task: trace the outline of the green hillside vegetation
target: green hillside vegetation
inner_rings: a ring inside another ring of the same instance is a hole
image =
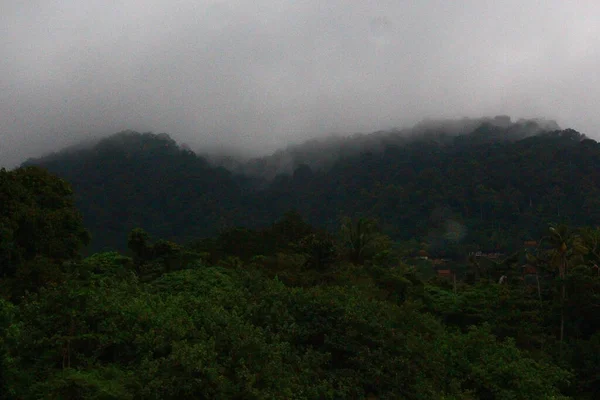
[[[123,235],[104,239],[106,243],[122,243],[128,250],[79,255],[89,240],[82,217],[74,206],[76,196],[65,181],[36,166],[0,172],[0,292],[0,399],[143,399],[147,398],[290,399],[595,399],[600,392],[600,272],[600,230],[592,225],[530,225],[549,217],[572,214],[571,200],[558,203],[560,211],[541,193],[531,200],[539,213],[528,217],[527,208],[511,210],[515,224],[542,232],[510,255],[494,259],[474,254],[465,259],[461,276],[435,274],[426,242],[394,240],[382,230],[394,221],[378,224],[375,220],[358,216],[341,218],[335,230],[314,226],[292,211],[262,228],[234,227],[180,244],[136,228]],[[136,147],[109,162],[107,154],[115,155],[123,148],[99,147],[69,157],[81,167],[70,175],[98,168],[89,178],[91,189],[103,187],[99,177],[106,175],[105,190],[121,188],[130,198],[110,191],[103,196],[106,205],[137,199],[139,213],[188,211],[161,208],[156,192],[136,194],[142,182],[162,176],[160,191],[205,198],[202,206],[190,204],[188,209],[212,222],[222,210],[243,213],[229,196],[248,190],[245,182],[177,148],[167,137],[135,135],[120,139],[149,140],[150,153],[138,152]],[[474,149],[461,149],[479,162],[517,154],[539,154],[529,174],[541,173],[545,156],[560,151],[554,163],[564,166],[576,161],[581,175],[569,176],[562,189],[570,196],[569,185],[595,176],[590,169],[597,151],[595,143],[581,142],[563,133],[525,140],[486,157]],[[327,183],[336,170],[356,177],[341,182],[338,188],[349,187],[331,204],[317,191],[325,210],[346,198],[350,210],[362,203],[349,193],[376,186],[366,178],[384,176],[385,164],[372,155],[356,161],[344,161],[318,178]],[[469,221],[481,221],[474,229],[512,227],[499,221],[506,211],[483,196],[476,201],[466,197]],[[507,177],[520,176],[527,185],[541,190],[540,182],[551,177],[529,180],[522,169],[504,163]],[[211,197],[207,187],[182,186],[174,174],[188,171],[187,178],[219,191]],[[592,180],[573,201],[585,201],[596,186]],[[133,205],[122,214],[112,215],[113,227],[129,218]],[[132,171],[126,160],[149,160]],[[95,157],[106,157],[107,166],[95,165]],[[269,200],[283,184],[274,182]],[[289,182],[303,183],[303,176],[294,176]],[[342,166],[361,165],[362,169],[344,170]],[[481,183],[494,190],[494,179]],[[129,175],[132,188],[119,178]],[[464,176],[483,174],[472,168]],[[415,255],[411,242],[423,247]],[[164,164],[152,164],[152,160],[163,157]],[[306,186],[319,187],[312,177]],[[531,219],[521,225],[517,216]],[[162,214],[154,220],[168,221]],[[212,203],[221,194],[224,201]]]
[[[153,235],[183,244],[200,237],[213,236],[226,229],[241,226],[254,229],[268,226],[290,210],[295,209],[312,225],[335,231],[342,217],[348,215],[375,218],[382,222],[382,230],[396,241],[428,242],[430,252],[455,258],[473,251],[499,251],[507,253],[518,250],[522,242],[542,236],[544,227],[553,222],[574,226],[599,224],[600,150],[598,143],[573,130],[540,132],[541,127],[533,121],[500,125],[488,121],[467,132],[422,130],[409,137],[397,132],[379,133],[339,141],[339,147],[318,153],[314,143],[309,143],[306,151],[295,150],[297,165],[291,174],[277,173],[277,162],[263,159],[263,171],[257,175],[255,166],[249,166],[246,175],[215,166],[191,151],[179,146],[166,134],[124,132],[105,139],[89,149],[59,154],[25,163],[41,166],[71,183],[76,194],[76,203],[92,236],[91,251],[125,249],[122,240],[133,228],[141,227]],[[311,154],[334,154],[327,167],[312,158]]]
[[[493,120],[432,124],[408,132],[383,132],[303,145],[227,170],[181,146],[165,134],[123,132],[86,147],[75,148],[25,163],[21,169],[0,172],[0,258],[1,272],[0,343],[2,394],[5,398],[140,398],[341,399],[593,399],[600,393],[600,319],[600,239],[598,202],[600,155],[598,143],[573,130],[545,130],[535,121],[512,122],[499,117]]]

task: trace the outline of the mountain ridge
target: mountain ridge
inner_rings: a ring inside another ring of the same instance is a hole
[[[425,134],[408,138],[398,132],[380,132],[338,140],[334,145],[343,150],[344,143],[352,143],[325,167],[302,162],[308,158],[297,158],[288,171],[276,170],[267,163],[262,174],[250,174],[216,165],[206,158],[177,143],[167,134],[123,132],[102,140],[91,148],[28,161],[25,165],[39,165],[67,180],[73,185],[86,226],[92,231],[94,248],[123,248],[127,232],[140,226],[155,236],[178,241],[188,241],[239,226],[251,228],[269,225],[291,209],[296,210],[311,223],[334,231],[344,215],[361,215],[378,218],[393,239],[404,240],[415,237],[434,243],[441,249],[490,247],[509,248],[519,241],[536,236],[538,228],[554,221],[600,223],[596,198],[600,198],[600,151],[598,143],[573,130],[545,131],[538,122],[522,121],[508,124],[503,118],[484,122],[465,134],[450,135],[447,131],[424,130]],[[460,240],[452,240],[447,226],[462,226]],[[363,148],[355,143],[368,143]]]
[[[284,173],[291,174],[298,167],[305,164],[314,169],[329,168],[337,159],[348,156],[353,156],[365,151],[380,152],[388,145],[404,145],[414,140],[422,140],[426,139],[445,142],[451,141],[454,137],[474,134],[480,129],[486,130],[497,128],[502,132],[506,133],[506,137],[496,137],[495,140],[514,140],[542,133],[561,130],[560,126],[554,121],[540,118],[528,119],[520,119],[514,122],[508,116],[454,119],[425,119],[411,128],[383,130],[370,133],[357,133],[349,135],[329,135],[323,138],[315,138],[278,150],[270,155],[253,158],[244,162],[236,162],[229,157],[212,157],[208,154],[204,156],[215,165],[222,165],[235,172],[264,178],[270,180],[279,174]]]

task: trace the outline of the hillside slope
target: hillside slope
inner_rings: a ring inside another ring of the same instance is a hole
[[[474,129],[464,133],[427,129],[411,137],[391,132],[366,135],[360,139],[365,146],[355,147],[356,138],[339,141],[338,145],[354,151],[342,151],[337,159],[329,163],[308,165],[310,159],[299,158],[292,174],[280,173],[267,180],[265,174],[234,172],[211,165],[206,159],[178,146],[169,136],[124,132],[101,141],[89,149],[73,151],[26,162],[43,166],[72,183],[86,225],[92,232],[94,249],[109,247],[123,248],[128,231],[139,226],[159,237],[184,241],[235,226],[261,226],[269,224],[290,209],[296,209],[312,223],[335,230],[343,215],[366,215],[380,218],[387,233],[396,239],[418,238],[445,252],[464,251],[468,248],[509,248],[530,237],[537,237],[539,229],[549,222],[595,225],[600,223],[600,148],[596,142],[573,130],[545,132],[536,122],[504,123],[484,121]]]
[[[92,233],[93,249],[114,248],[124,248],[127,232],[136,227],[144,227],[155,235],[169,239],[185,240],[213,233],[228,220],[243,220],[243,181],[236,181],[230,172],[223,168],[210,166],[204,159],[187,150],[181,148],[167,135],[142,134],[134,132],[122,132],[101,141],[87,149],[54,154],[46,158],[30,160],[25,164],[40,165],[71,182],[76,194],[77,204],[83,215],[85,224]]]

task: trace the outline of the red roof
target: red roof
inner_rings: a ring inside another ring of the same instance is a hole
[[[526,274],[536,274],[537,272],[536,268],[532,266],[524,266],[523,271]]]

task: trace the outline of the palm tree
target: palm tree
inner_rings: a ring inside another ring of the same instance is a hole
[[[558,271],[561,282],[561,307],[560,338],[561,354],[564,340],[565,310],[566,288],[566,278],[569,268],[583,262],[583,257],[588,251],[580,235],[570,229],[565,225],[560,225],[556,226],[552,225],[549,229],[549,234],[543,238],[541,242],[546,242],[548,246],[546,253],[548,260],[548,266]]]

